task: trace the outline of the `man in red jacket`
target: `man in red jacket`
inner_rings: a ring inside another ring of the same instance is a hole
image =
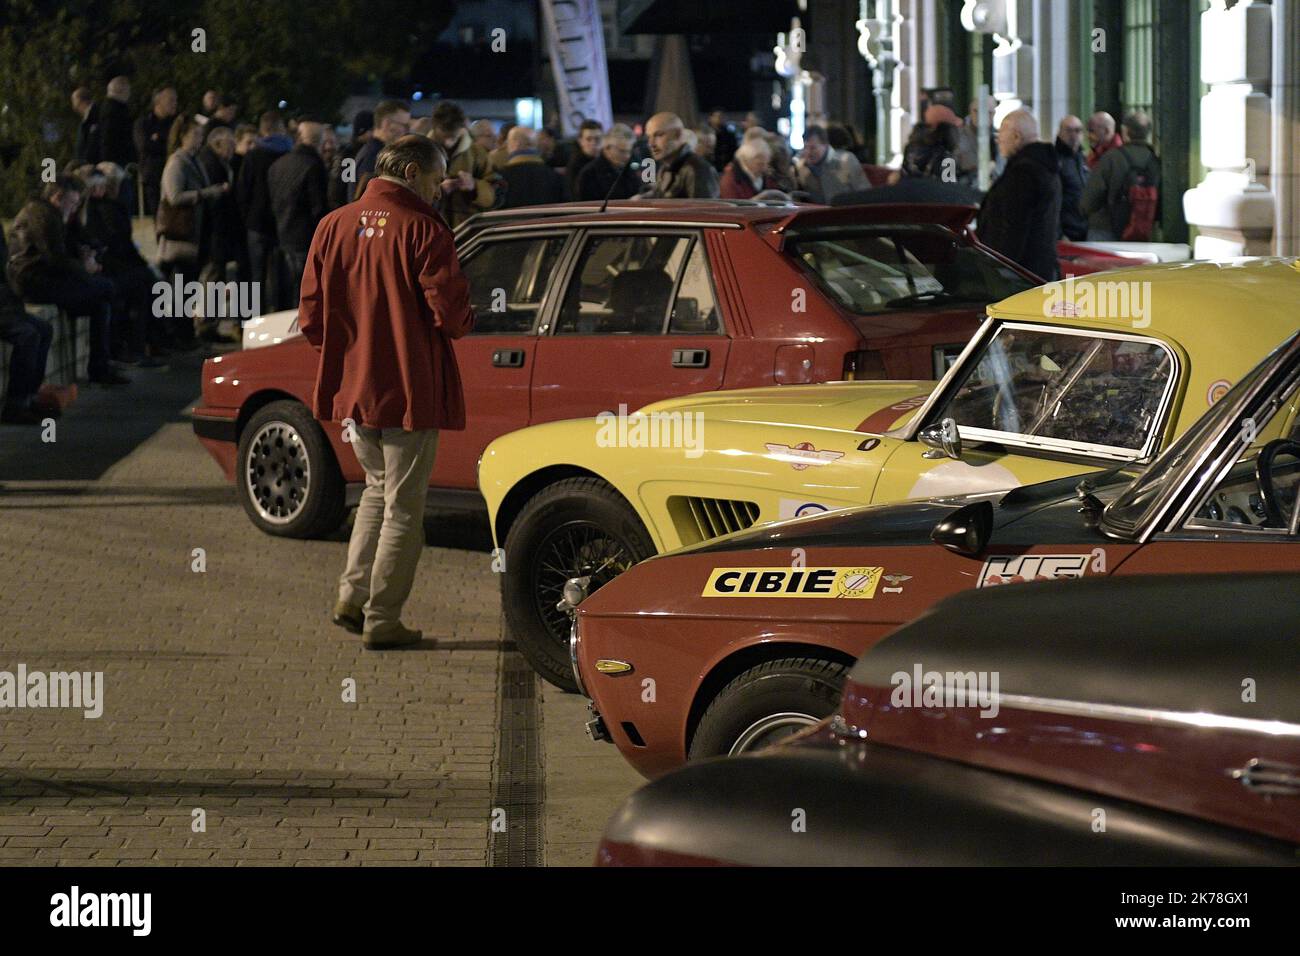
[[[467,281],[461,273],[450,230],[434,209],[447,161],[439,148],[424,136],[407,135],[386,146],[377,158],[375,174],[360,199],[324,216],[314,234],[302,282],[298,317],[301,332],[321,354],[312,407],[317,419],[341,423],[367,476],[332,617],[335,623],[362,636],[366,648],[391,648],[417,643],[423,634],[400,623],[401,609],[411,589],[423,545],[423,511],[440,429],[463,429],[465,416],[460,378],[450,341],[471,331],[474,323]]]

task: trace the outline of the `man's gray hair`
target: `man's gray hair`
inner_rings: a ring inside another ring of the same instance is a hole
[[[427,137],[416,134],[408,134],[385,146],[380,152],[376,160],[375,170],[376,176],[389,176],[400,180],[405,179],[405,168],[414,162],[423,173],[427,173],[436,168],[446,169],[447,163],[446,156],[442,148]]]
[[[626,124],[616,123],[604,135],[601,145],[621,145],[630,150],[635,144],[637,135]]]
[[[1136,143],[1147,143],[1151,130],[1151,121],[1147,114],[1139,109],[1124,116],[1122,123],[1129,140]]]
[[[742,162],[751,159],[761,159],[766,163],[770,162],[772,155],[772,149],[764,139],[751,138],[743,141],[736,151],[734,158]]]

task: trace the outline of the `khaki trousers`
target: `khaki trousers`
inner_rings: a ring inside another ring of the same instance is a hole
[[[397,428],[376,429],[359,425],[354,429],[353,448],[367,476],[349,543],[346,568],[340,580],[339,600],[364,607],[366,632],[388,628],[400,622],[401,610],[410,592],[424,544],[423,518],[427,489],[436,454],[438,431],[433,429],[410,432]]]

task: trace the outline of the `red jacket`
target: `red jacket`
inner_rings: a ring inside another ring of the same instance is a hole
[[[299,308],[299,329],[320,354],[312,411],[318,419],[338,422],[351,417],[356,424],[375,428],[430,429],[464,429],[465,417],[461,381],[450,341],[471,331],[474,321],[467,281],[460,270],[451,232],[436,212],[412,191],[391,181],[370,179],[362,198],[324,216],[314,234],[302,281]]]
[[[743,199],[749,199],[758,194],[748,173],[738,167],[738,163],[734,160],[725,167],[720,180],[720,198]]]

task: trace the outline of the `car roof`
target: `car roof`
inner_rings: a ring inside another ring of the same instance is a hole
[[[1087,327],[1162,336],[1189,347],[1213,348],[1231,334],[1247,332],[1277,343],[1300,327],[1295,305],[1300,296],[1300,260],[1289,258],[1242,258],[1165,263],[1116,269],[1052,283],[1022,292],[987,307],[994,318],[1025,320],[1054,325]],[[1128,310],[1119,309],[1125,294],[1133,299]],[[1133,305],[1141,300],[1141,319]]]
[[[789,231],[792,226],[816,228],[859,223],[935,223],[955,228],[963,226],[975,212],[973,207],[936,204],[902,207],[892,204],[870,204],[834,207],[818,204],[730,199],[633,199],[611,201],[602,209],[602,203],[593,201],[543,205],[478,213],[456,229],[458,239],[489,227],[550,222],[565,224],[588,222],[634,221],[712,223],[724,226],[742,226],[764,223],[777,223],[779,232]]]

